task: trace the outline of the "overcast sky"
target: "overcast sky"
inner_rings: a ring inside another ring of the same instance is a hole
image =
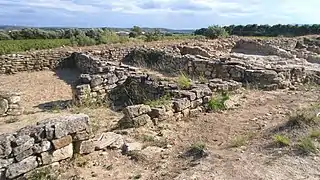
[[[40,26],[65,26],[88,27],[99,27],[103,26],[114,27],[131,27],[135,25],[146,27],[162,27],[180,29],[186,29],[206,27],[209,25],[252,24],[307,24],[320,23],[320,0],[0,0],[0,25],[17,25]]]

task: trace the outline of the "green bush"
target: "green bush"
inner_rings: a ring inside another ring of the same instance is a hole
[[[180,76],[178,78],[177,83],[179,88],[182,89],[189,89],[191,85],[191,81],[185,74],[181,72]]]
[[[230,98],[228,94],[223,92],[219,95],[211,98],[208,103],[208,108],[211,110],[215,110],[213,111],[220,110],[224,110],[226,109],[225,102]]]
[[[222,27],[216,26],[209,26],[204,33],[204,37],[205,36],[208,38],[213,39],[221,37],[226,37],[228,36],[228,32]]]

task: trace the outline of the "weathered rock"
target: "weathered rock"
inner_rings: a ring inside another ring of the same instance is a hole
[[[101,76],[96,75],[94,76],[93,76],[91,81],[90,84],[91,88],[97,87],[98,86],[102,84],[103,82],[103,78],[101,78]]]
[[[151,118],[149,115],[145,114],[142,115],[134,118],[132,118],[132,123],[134,127],[138,127],[143,126],[149,123],[150,124],[152,123]]]
[[[41,160],[40,164],[43,165],[47,165],[52,163],[53,157],[52,153],[48,152],[45,152],[41,153]]]
[[[5,158],[9,156],[11,154],[12,150],[11,145],[11,141],[15,140],[14,139],[14,136],[10,134],[2,134],[4,135],[0,135],[0,158]]]
[[[8,100],[0,98],[0,115],[3,115],[7,112],[9,108],[9,104]]]
[[[75,147],[75,152],[81,154],[88,154],[94,152],[95,148],[95,145],[96,141],[91,139],[92,140],[88,140],[74,143],[76,144]]]
[[[196,85],[199,86],[195,88],[190,91],[195,93],[197,98],[200,99],[198,98],[203,98],[205,96],[210,96],[212,95],[212,91],[210,89],[207,85]]]
[[[38,165],[36,156],[33,156],[29,157],[20,162],[9,165],[7,170],[6,177],[9,178],[14,178],[20,175],[30,171],[33,169],[35,169]]]
[[[150,106],[142,104],[138,105],[129,106],[123,109],[123,112],[127,117],[132,118],[139,116],[143,114],[149,113],[151,110]]]
[[[13,95],[8,98],[8,102],[11,104],[15,104],[20,102],[21,98],[20,95]]]
[[[72,138],[69,134],[68,136],[63,137],[59,139],[52,140],[53,145],[54,149],[59,149],[68,145],[71,143],[72,143]]]
[[[178,99],[173,101],[173,107],[175,111],[176,112],[180,112],[185,109],[190,107],[191,104],[189,100],[187,99],[189,98],[181,98],[183,99]]]
[[[34,139],[29,136],[25,136],[27,135],[23,136],[17,137],[16,141],[13,143],[18,146],[14,148],[13,149],[13,154],[16,156],[24,151],[29,150],[27,149],[32,149],[32,148],[34,144]]]
[[[43,140],[45,141],[43,141],[40,143],[35,144],[33,147],[33,149],[34,153],[38,153],[38,154],[43,152],[51,150],[52,146],[51,142],[49,141]]]
[[[96,140],[95,144],[95,148],[98,150],[103,150],[107,148],[116,148],[118,149],[122,147],[124,143],[124,139],[123,139],[122,135],[111,132],[106,132],[108,133],[102,133],[100,137]]]
[[[62,160],[70,158],[73,156],[73,146],[74,145],[70,144],[69,145],[62,148],[54,151],[52,154],[53,158],[52,156],[52,162],[56,162]]]
[[[35,125],[30,125],[28,126],[27,126],[19,130],[17,133],[18,136],[29,136],[35,139],[35,142],[39,142],[43,140],[42,139],[46,138],[46,136],[45,127],[43,126],[38,126],[40,125],[34,126]]]
[[[191,108],[193,109],[198,107],[202,105],[203,101],[202,99],[198,99],[194,101],[191,101]]]
[[[93,137],[93,133],[92,132],[82,131],[80,132],[76,132],[72,137],[73,141],[80,141],[87,140]]]
[[[190,109],[188,108],[183,110],[182,109],[182,113],[183,117],[188,117],[190,113]]]
[[[47,132],[47,127],[53,128],[50,126],[54,126],[54,130],[55,138],[61,138],[68,135],[78,132],[83,131],[90,131],[89,118],[87,115],[81,114],[76,114],[72,115],[64,116],[53,118],[49,118],[45,120],[40,122],[39,125],[44,124],[46,125],[46,130]]]
[[[158,156],[165,150],[159,147],[151,146],[148,147],[147,147],[142,150],[141,149],[141,154],[142,154],[149,159],[153,159],[156,156]]]
[[[90,83],[92,79],[90,75],[88,74],[81,74],[80,77],[80,81],[85,84],[89,84]]]
[[[33,149],[31,148],[29,149],[28,149],[16,155],[15,156],[15,160],[19,162],[20,161],[21,161],[26,158],[32,155],[33,155]]]
[[[158,118],[164,116],[166,112],[166,110],[163,106],[163,108],[151,108],[151,112],[148,113],[148,115],[152,118]]]
[[[132,142],[134,143],[125,143],[122,148],[122,153],[125,154],[129,152],[135,151],[139,151],[142,150],[143,145],[141,143],[137,142]]]
[[[2,168],[6,168],[7,167],[14,162],[14,159],[12,158],[10,159],[0,159],[0,170]]]
[[[199,114],[201,113],[201,108],[197,108],[195,109],[191,109],[190,112],[190,117],[195,117]]]

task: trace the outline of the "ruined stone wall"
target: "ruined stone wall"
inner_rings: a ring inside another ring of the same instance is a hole
[[[20,93],[8,92],[0,91],[0,116],[14,115],[18,115],[22,114],[23,110],[23,109],[20,104],[21,96],[20,98],[21,94]]]
[[[85,143],[92,137],[90,124],[88,116],[83,114],[78,114],[76,115],[64,116],[46,119],[36,124],[25,127],[13,133],[0,135],[0,179],[15,179],[37,168],[55,163],[65,159],[71,158],[75,152],[80,151],[81,143]]]
[[[174,42],[159,42],[155,43],[135,44],[123,44],[105,45],[85,47],[67,47],[48,50],[41,50],[29,52],[23,52],[14,54],[0,55],[0,74],[9,74],[24,71],[35,71],[53,69],[60,66],[64,66],[64,60],[70,56],[74,52],[81,52],[85,54],[90,54],[97,57],[110,61],[119,61],[123,59],[131,50],[137,47],[141,47],[146,46],[158,49],[161,49],[165,47],[175,46],[180,44],[183,42],[178,41]],[[190,42],[186,41],[182,43],[190,43]],[[196,42],[191,42],[192,44]]]

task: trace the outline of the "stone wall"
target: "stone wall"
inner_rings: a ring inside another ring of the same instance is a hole
[[[21,95],[20,93],[8,92],[0,91],[0,116],[14,115],[18,115],[22,114],[23,110],[23,109],[20,105]]]
[[[176,46],[182,43],[185,44],[193,44],[198,42],[196,41],[185,41],[183,42],[177,41],[173,42],[162,42],[139,44],[123,44],[105,45],[85,47],[69,47],[59,48],[48,50],[41,50],[29,52],[23,52],[14,54],[0,55],[0,74],[10,74],[23,71],[31,71],[48,70],[48,69],[52,70],[58,67],[65,66],[69,66],[69,64],[65,64],[65,59],[68,59],[73,52],[81,52],[86,54],[90,54],[97,57],[110,61],[119,61],[123,59],[133,48],[147,46],[151,48],[161,49],[167,47]]]
[[[91,130],[88,115],[79,114],[73,115],[46,119],[34,125],[25,127],[13,133],[0,135],[0,179],[14,179],[21,176],[30,171],[42,166],[44,166],[70,158],[73,156],[75,147],[91,138]]]

